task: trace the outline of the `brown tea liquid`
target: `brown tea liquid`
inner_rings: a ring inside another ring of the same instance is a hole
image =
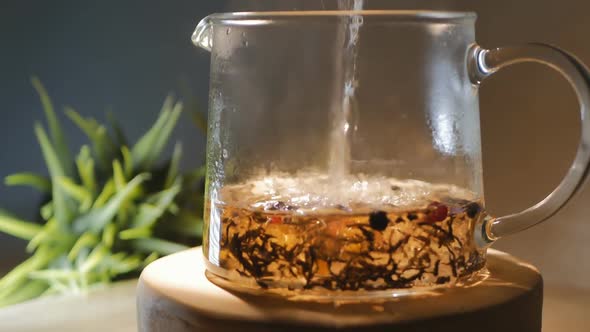
[[[467,199],[471,194],[456,187],[433,185],[416,181],[400,181],[393,179],[373,179],[352,181],[347,192],[327,195],[321,179],[308,178],[309,187],[297,179],[272,179],[271,183],[250,183],[222,188],[219,196],[226,199],[211,204],[208,209],[209,228],[205,230],[205,254],[216,273],[229,280],[264,288],[346,290],[380,290],[452,284],[484,267],[484,255],[473,243],[473,228],[481,213],[481,205],[476,199]]]

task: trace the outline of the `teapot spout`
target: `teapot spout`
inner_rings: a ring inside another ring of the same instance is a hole
[[[211,21],[210,17],[206,17],[200,21],[192,35],[191,39],[194,45],[211,52],[212,44],[212,28]]]

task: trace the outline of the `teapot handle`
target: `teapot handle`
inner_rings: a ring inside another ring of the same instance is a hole
[[[526,62],[535,62],[549,66],[563,75],[574,88],[580,106],[581,126],[581,137],[575,158],[566,175],[558,186],[545,198],[535,205],[520,212],[496,218],[489,216],[484,217],[477,226],[475,234],[476,240],[481,246],[487,246],[501,237],[522,231],[546,220],[558,212],[582,187],[588,177],[590,157],[590,74],[588,70],[580,60],[560,49],[546,44],[533,43],[518,46],[504,47],[488,50],[475,45],[469,50],[468,59],[468,70],[473,83],[479,85],[483,80],[499,70],[514,64]]]

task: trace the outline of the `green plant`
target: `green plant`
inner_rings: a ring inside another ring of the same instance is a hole
[[[109,116],[112,131],[92,118],[85,118],[68,106],[64,113],[88,136],[90,144],[82,146],[74,158],[71,153],[48,94],[37,78],[33,78],[32,82],[40,97],[49,127],[49,135],[39,123],[35,123],[35,133],[49,172],[49,177],[31,173],[19,173],[6,177],[5,184],[30,186],[46,194],[49,199],[40,208],[41,223],[25,221],[5,211],[0,211],[0,231],[29,241],[27,249],[33,255],[0,279],[0,307],[50,293],[86,292],[89,288],[105,285],[114,280],[136,276],[144,266],[159,257],[199,244],[201,239],[203,195],[202,191],[204,167],[183,174],[178,170],[182,152],[181,145],[177,143],[168,162],[157,164],[182,111],[182,104],[168,97],[156,122],[134,145],[129,146],[120,126]]]

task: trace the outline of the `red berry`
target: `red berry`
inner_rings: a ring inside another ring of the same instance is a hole
[[[270,222],[272,224],[281,224],[282,222],[282,217],[278,216],[272,216]]]
[[[431,222],[437,222],[442,221],[446,219],[448,215],[448,207],[445,205],[441,203],[437,202],[432,202],[428,207],[429,212],[428,216],[428,220]]]

